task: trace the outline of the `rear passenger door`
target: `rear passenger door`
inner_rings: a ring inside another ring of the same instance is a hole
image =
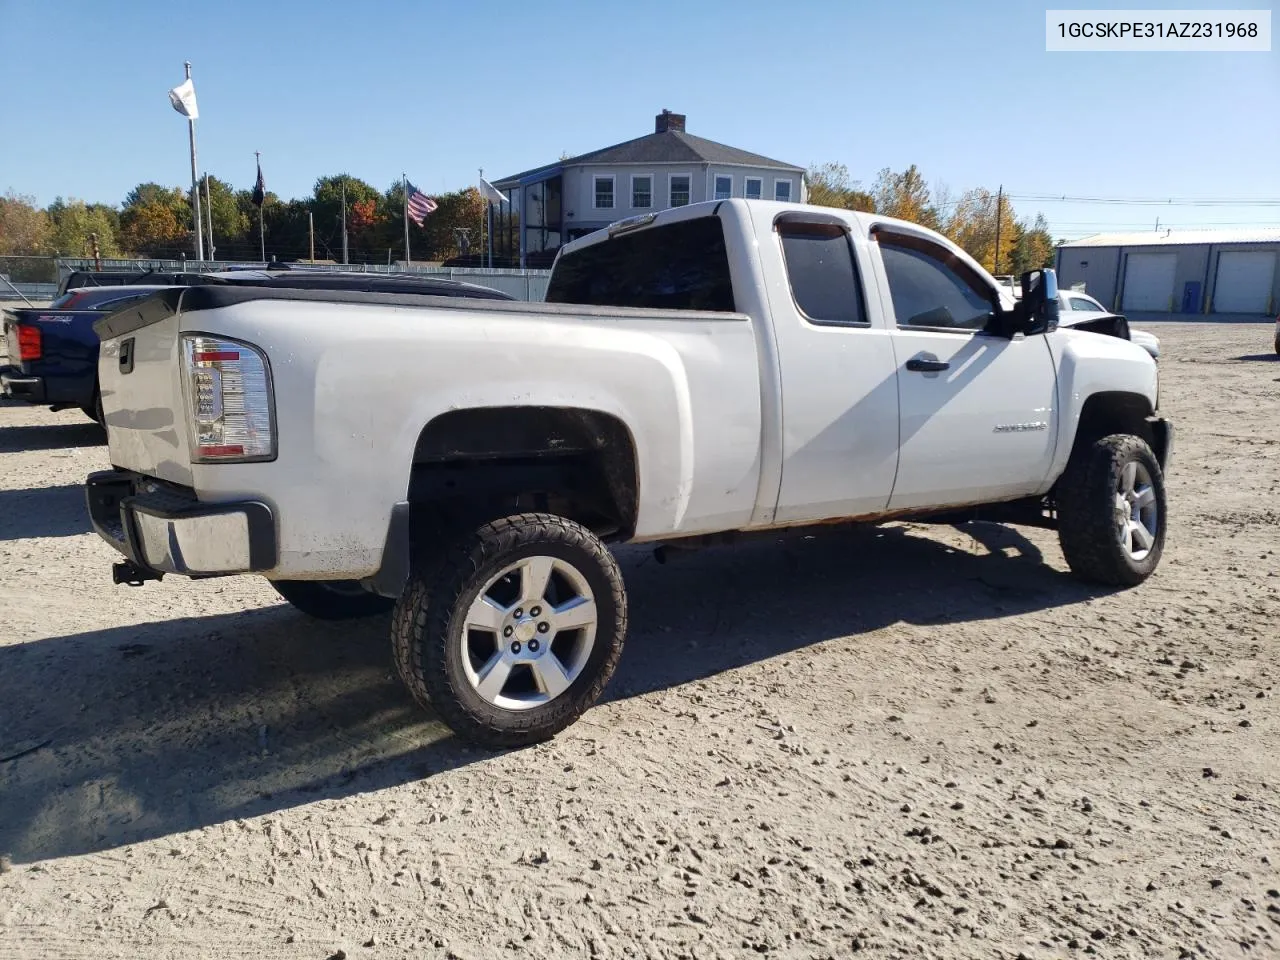
[[[886,508],[893,484],[898,454],[898,397],[893,347],[888,330],[868,311],[866,283],[870,253],[865,240],[853,237],[842,219],[820,214],[788,214],[774,221],[772,235],[760,240],[778,245],[777,255],[761,257],[779,356],[782,402],[782,475],[774,523],[799,522],[880,513]]]

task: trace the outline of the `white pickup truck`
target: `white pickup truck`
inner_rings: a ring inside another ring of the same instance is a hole
[[[1028,273],[1015,305],[972,258],[932,230],[873,215],[793,204],[728,199],[628,219],[564,247],[554,265],[546,303],[208,286],[167,291],[100,320],[100,381],[113,470],[89,476],[86,490],[95,528],[123,555],[115,580],[135,584],[170,573],[198,577],[254,573],[305,613],[334,619],[390,609],[395,662],[408,688],[464,737],[493,746],[547,739],[572,722],[599,697],[620,656],[627,623],[625,590],[607,542],[693,545],[833,521],[986,518],[1058,528],[1066,561],[1081,577],[1116,585],[1137,585],[1157,567],[1165,535],[1164,471],[1172,441],[1171,425],[1157,415],[1158,367],[1144,350],[1120,337],[1058,329],[1053,271]]]

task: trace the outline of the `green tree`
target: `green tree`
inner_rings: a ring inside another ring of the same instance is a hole
[[[1010,265],[1009,255],[1015,241],[1016,219],[1011,203],[982,187],[964,192],[941,228],[945,234],[964,249],[987,270],[993,273],[1007,273]],[[996,248],[997,232],[1000,246],[998,258]],[[1000,227],[997,231],[997,213]]]
[[[285,202],[268,191],[262,209],[265,237],[267,259],[298,260],[309,258],[309,223],[310,201],[296,199]],[[316,259],[341,260],[340,226],[335,225],[326,233],[317,217],[316,226]],[[258,209],[251,201],[251,191],[245,190],[238,195],[241,207],[250,217],[249,242],[238,256],[255,260],[260,256],[257,228]],[[332,247],[326,242],[329,238],[334,240]]]
[[[1009,272],[1018,275],[1026,271],[1049,267],[1054,264],[1056,251],[1043,214],[1037,214],[1035,220],[1029,225],[1024,221],[1019,221],[1015,226],[1015,236],[1009,252]]]
[[[86,205],[83,200],[57,198],[47,211],[52,224],[51,244],[58,255],[70,257],[87,257],[93,254],[89,236],[96,233],[100,255],[106,257],[117,257],[120,253],[116,232],[118,217],[113,209],[101,204]]]
[[[939,224],[939,214],[932,202],[929,188],[915,164],[898,174],[889,168],[882,168],[871,190],[875,211],[884,215],[917,223],[935,230]]]
[[[808,202],[815,205],[869,212],[875,212],[875,199],[868,193],[859,189],[860,181],[851,181],[847,167],[841,163],[829,162],[818,166],[810,167],[806,175],[808,190]]]
[[[27,255],[37,256],[50,254],[53,230],[51,221],[47,213],[36,206],[34,197],[19,195],[11,191],[0,197],[0,256]]]
[[[189,203],[183,190],[154,183],[144,183],[137,186],[127,194],[120,216],[119,242],[123,249],[133,254],[157,257],[175,257],[184,252],[190,253],[191,233],[191,216]]]
[[[246,242],[251,234],[255,241],[257,236],[256,209],[250,218],[238,203],[237,193],[230,184],[206,173],[200,182],[200,197],[203,205],[208,196],[208,209],[204,211],[204,216],[212,220],[215,247],[221,250],[225,245],[229,250]]]
[[[461,191],[442,194],[434,197],[439,207],[426,218],[422,229],[432,260],[443,260],[462,254],[456,228],[470,228],[470,253],[479,253],[480,225],[486,211],[486,204],[478,189],[470,187]]]
[[[345,185],[349,258],[351,263],[372,262],[385,262],[386,251],[379,236],[355,237],[351,231],[353,205],[373,201],[376,208],[381,196],[375,188],[366,182],[346,174],[320,177],[316,182],[309,207],[314,216],[318,258],[322,257],[321,250],[327,250],[329,258],[342,261],[342,193]],[[306,247],[305,214],[302,219],[302,249]],[[296,247],[298,238],[295,230],[290,241]]]

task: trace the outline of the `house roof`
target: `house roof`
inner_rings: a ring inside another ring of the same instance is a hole
[[[766,167],[802,173],[805,168],[786,163],[693,135],[681,130],[668,130],[650,134],[494,181],[494,185],[502,189],[518,186],[522,181],[542,179],[565,167],[592,164],[608,165],[701,163]]]
[[[1119,247],[1211,244],[1280,243],[1280,228],[1272,229],[1255,227],[1227,230],[1174,230],[1157,233],[1153,231],[1103,234],[1099,234],[1065,242],[1061,246],[1065,248],[1090,247]]]

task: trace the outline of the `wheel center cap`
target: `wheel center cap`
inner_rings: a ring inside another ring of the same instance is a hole
[[[536,623],[532,620],[523,620],[514,625],[514,634],[517,639],[523,643],[527,643],[537,635],[537,628]]]

